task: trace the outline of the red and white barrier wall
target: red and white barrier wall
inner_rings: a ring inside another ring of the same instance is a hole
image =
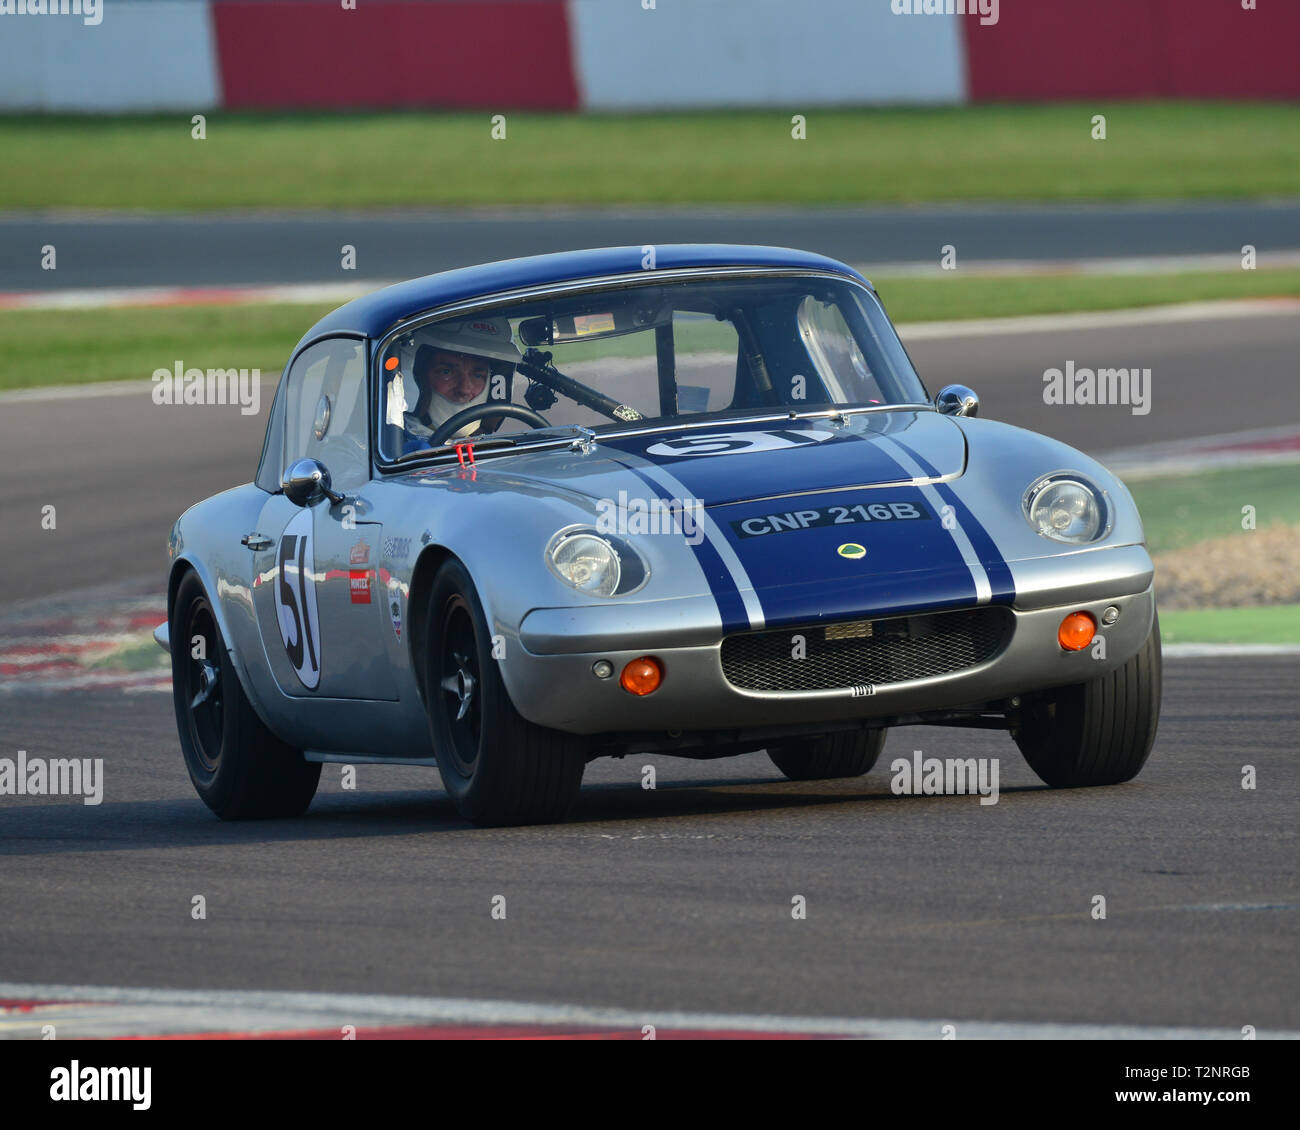
[[[405,107],[566,110],[768,106],[797,109],[812,106],[1086,98],[1159,97],[1300,99],[1300,0],[1257,0],[1253,11],[1240,0],[997,0],[995,24],[971,15],[924,14],[926,8],[977,7],[976,0],[517,0],[357,0],[351,9],[341,0],[97,0],[98,16],[0,13],[0,110],[138,111],[151,109]],[[25,7],[79,7],[93,0],[15,0]]]

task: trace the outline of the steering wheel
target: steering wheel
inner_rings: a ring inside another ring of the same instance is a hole
[[[431,447],[436,447],[444,444],[468,423],[490,416],[499,416],[517,419],[530,424],[537,428],[548,428],[552,426],[540,413],[520,405],[506,403],[502,404],[487,403],[472,406],[455,414],[441,424],[430,436],[428,441]],[[467,441],[472,441],[472,437],[465,437]]]

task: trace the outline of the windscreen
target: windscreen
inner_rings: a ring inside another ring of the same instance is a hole
[[[843,279],[774,276],[628,285],[508,304],[465,316],[433,320],[386,340],[376,359],[380,369],[381,454],[390,461],[492,434],[528,439],[528,433],[575,425],[601,432],[680,424],[684,418],[726,419],[793,409],[855,408],[926,402],[926,394],[883,310],[868,289]]]

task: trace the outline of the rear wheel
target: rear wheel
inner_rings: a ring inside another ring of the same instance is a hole
[[[579,793],[586,762],[586,743],[578,737],[528,723],[514,708],[492,652],[491,633],[470,576],[460,561],[450,560],[442,565],[433,581],[429,607],[426,666],[426,697],[434,746],[443,783],[461,815],[480,825],[503,825],[553,822],[564,819],[571,811]]]
[[[190,572],[181,582],[173,604],[169,628],[174,704],[183,755],[189,775],[199,796],[216,815],[227,820],[298,816],[307,809],[317,788],[321,765],[304,760],[301,751],[288,746],[267,729],[248,701],[224,643],[211,605],[198,576]]]
[[[873,768],[883,747],[887,733],[886,728],[837,733],[813,739],[789,743],[768,749],[768,755],[779,770],[790,780],[819,780],[863,776]]]
[[[1026,702],[1020,726],[1012,734],[1031,768],[1049,786],[1063,788],[1108,785],[1126,782],[1138,774],[1150,753],[1158,727],[1162,689],[1162,662],[1158,617],[1141,651],[1122,666],[1094,680],[1036,695]]]

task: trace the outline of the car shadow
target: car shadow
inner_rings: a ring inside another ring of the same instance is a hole
[[[212,815],[197,798],[105,802],[97,806],[45,801],[21,808],[11,803],[0,809],[0,855],[13,857],[101,852],[163,850],[175,848],[456,833],[482,835],[546,835],[553,830],[621,822],[669,821],[682,817],[745,815],[772,811],[857,806],[880,810],[893,806],[942,806],[975,804],[973,796],[905,796],[892,794],[885,779],[812,782],[732,777],[664,784],[650,791],[633,782],[604,782],[585,785],[572,817],[565,824],[482,829],[459,817],[449,796],[439,788],[371,793],[332,792],[319,795],[301,818],[224,822]],[[1050,791],[1044,785],[1001,788],[999,796]]]

